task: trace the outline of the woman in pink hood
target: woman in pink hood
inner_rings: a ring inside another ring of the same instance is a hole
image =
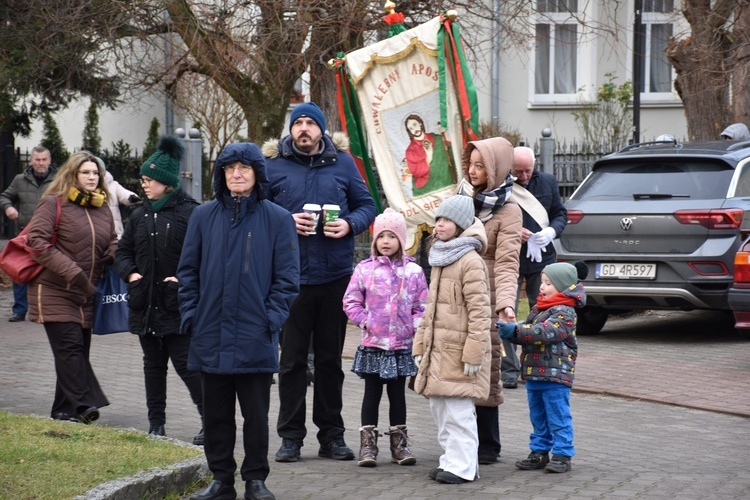
[[[378,413],[384,385],[386,386],[390,405],[390,424],[389,431],[392,462],[401,465],[411,465],[417,462],[409,450],[407,437],[405,387],[407,377],[416,375],[417,369],[411,354],[413,339],[419,322],[423,315],[428,291],[424,272],[415,259],[405,254],[406,222],[402,214],[389,208],[375,219],[371,257],[360,262],[355,269],[343,299],[344,310],[351,321],[362,329],[362,340],[355,356],[352,371],[366,381],[361,413],[359,466],[374,467],[377,459]]]
[[[515,178],[511,173],[514,160],[514,148],[505,138],[496,137],[483,140],[469,142],[465,148],[462,158],[463,175],[466,182],[461,184],[468,192],[462,193],[473,197],[476,218],[482,220],[487,236],[487,252],[483,255],[490,277],[490,298],[493,315],[493,325],[496,319],[506,322],[514,322],[516,317],[515,308],[523,216],[521,209],[515,202],[509,200]],[[492,339],[491,389],[489,398],[475,401],[479,440],[478,459],[480,464],[489,464],[497,462],[501,449],[498,406],[504,401],[501,379],[501,361],[504,354],[502,344],[493,326]]]

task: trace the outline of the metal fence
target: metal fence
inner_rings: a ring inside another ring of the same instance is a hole
[[[591,171],[593,164],[602,157],[617,151],[627,144],[622,144],[605,142],[595,143],[588,143],[575,140],[569,141],[565,139],[558,141],[552,139],[550,131],[544,130],[542,139],[535,142],[533,148],[538,159],[537,165],[540,170],[553,174],[556,178],[559,186],[561,197],[566,201]],[[544,163],[551,164],[550,168]]]

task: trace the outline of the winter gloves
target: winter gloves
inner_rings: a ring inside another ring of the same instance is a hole
[[[555,229],[551,227],[547,227],[536,233],[532,234],[527,242],[527,251],[526,258],[529,258],[533,262],[542,262],[542,252],[546,252],[546,247],[551,241],[555,239],[556,235]]]
[[[464,374],[467,376],[475,376],[479,372],[481,368],[481,364],[476,364],[464,363]],[[413,357],[415,363],[418,368],[422,359],[422,355],[417,355]]]
[[[84,297],[89,298],[95,295],[96,291],[96,287],[90,282],[85,272],[80,272],[74,276],[71,283],[82,290]]]
[[[130,204],[136,204],[141,202],[141,199],[136,195],[134,194],[129,196],[128,200]]]
[[[526,258],[530,259],[533,262],[540,262],[543,260],[541,255],[543,248],[539,247],[534,238],[537,234],[532,234],[532,235],[527,242],[527,251]]]
[[[555,230],[551,227],[547,227],[538,232],[533,235],[534,242],[541,248],[546,247],[556,236]]]
[[[481,368],[481,364],[476,364],[464,363],[464,374],[467,376],[474,376],[479,372]]]
[[[498,321],[496,324],[501,339],[509,340],[514,338],[516,334],[517,327],[517,323],[505,323]]]

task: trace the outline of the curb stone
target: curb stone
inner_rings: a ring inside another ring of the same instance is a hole
[[[131,500],[137,498],[163,498],[168,494],[186,490],[192,484],[202,479],[209,477],[210,473],[204,455],[178,462],[163,468],[156,468],[139,472],[132,476],[116,479],[96,486],[82,495],[73,497],[73,500]]]

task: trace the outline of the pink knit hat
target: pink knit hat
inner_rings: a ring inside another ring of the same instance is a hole
[[[396,236],[400,244],[402,253],[405,254],[406,250],[405,242],[406,240],[406,220],[402,214],[390,208],[386,208],[384,212],[376,217],[374,224],[371,252],[372,257],[376,255],[376,241],[380,233],[386,230],[392,231]]]

